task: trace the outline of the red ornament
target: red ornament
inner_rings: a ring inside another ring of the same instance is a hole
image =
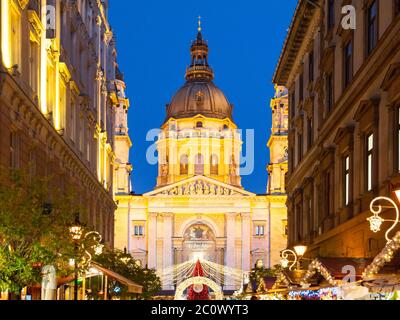
[[[210,300],[209,294],[209,290],[208,286],[200,284],[196,284],[189,287],[188,292],[188,296],[187,300],[192,301]],[[193,272],[192,277],[204,277],[204,271],[200,261],[198,261]]]

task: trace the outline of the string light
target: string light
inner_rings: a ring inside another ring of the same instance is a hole
[[[333,286],[338,286],[339,282],[335,280],[328,270],[324,267],[322,263],[317,259],[316,259],[311,262],[311,263],[305,275],[301,281],[301,285],[307,285],[308,281],[316,274],[316,272],[320,273],[329,284]]]
[[[371,278],[380,271],[383,266],[387,263],[391,262],[393,259],[395,254],[400,248],[400,232],[398,232],[394,238],[390,241],[388,242],[386,246],[375,258],[371,264],[366,269],[363,274],[363,279],[366,280]]]
[[[377,203],[381,201],[386,201],[390,203],[392,205],[396,212],[396,219],[393,224],[387,231],[385,235],[387,242],[390,242],[391,240],[389,237],[389,235],[395,228],[399,222],[400,218],[400,212],[398,207],[395,202],[391,199],[387,197],[376,197],[370,204],[370,210],[373,214],[373,216],[367,219],[370,223],[370,229],[375,233],[379,232],[381,229],[382,223],[387,221],[380,217],[381,212],[382,213],[383,209],[382,205],[378,204]]]
[[[370,210],[373,214],[373,216],[367,219],[370,223],[370,227],[372,232],[376,233],[381,230],[381,226],[386,220],[380,217],[381,212],[382,214],[383,209],[382,205],[376,203],[382,201],[386,201],[390,203],[396,212],[396,219],[391,227],[387,231],[385,235],[387,242],[386,246],[375,258],[371,264],[367,267],[362,276],[365,280],[371,278],[380,271],[381,268],[387,263],[391,262],[394,258],[394,254],[400,249],[400,231],[395,235],[393,239],[389,239],[389,234],[395,229],[399,222],[400,218],[400,213],[399,209],[397,205],[392,199],[385,197],[377,197],[371,202],[370,206]],[[400,190],[396,191],[396,196],[400,199]]]
[[[205,260],[200,260],[203,267],[205,277],[206,277],[217,283],[228,283],[234,285],[239,285],[243,280],[243,271],[239,269],[236,269],[221,265]],[[190,278],[195,268],[196,264],[199,259],[193,259],[193,260],[186,262],[182,264],[176,265],[163,269],[159,270],[157,273],[161,280],[164,286],[172,286],[177,284],[188,278]]]

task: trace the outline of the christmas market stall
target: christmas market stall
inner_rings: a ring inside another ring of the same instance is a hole
[[[369,289],[371,299],[378,300],[400,300],[400,250],[400,231],[394,237],[394,238],[388,241],[385,247],[375,258],[372,262],[365,270],[363,274],[363,285]]]
[[[243,283],[242,289],[235,295],[243,300],[275,300],[273,295],[269,295],[269,290],[271,290],[276,281],[276,277],[259,277],[255,279],[249,279]],[[282,299],[277,299],[280,300]]]
[[[277,279],[273,286],[268,292],[268,297],[271,299],[264,299],[267,300],[292,300],[294,296],[292,293],[299,292],[303,290],[301,282],[304,277],[305,277],[306,271],[302,270],[294,270],[292,271],[288,270],[284,270],[278,274]],[[316,287],[317,279],[312,278],[309,283],[314,283],[313,289],[318,290],[318,287]]]
[[[320,300],[352,300],[364,298],[368,294],[368,290],[362,287],[360,281],[362,278],[362,274],[370,260],[366,259],[338,258],[317,258],[310,263],[304,277],[301,280],[301,285],[304,289],[308,286],[315,285],[315,280],[317,280],[317,284],[319,288],[314,294],[307,291],[303,294],[303,298],[309,296],[314,299],[318,295]],[[298,293],[294,293],[290,295],[296,297]]]

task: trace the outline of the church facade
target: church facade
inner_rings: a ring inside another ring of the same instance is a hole
[[[119,177],[125,182],[120,184],[116,196],[118,207],[115,217],[115,246],[122,250],[126,249],[141,265],[161,271],[194,259],[202,259],[237,270],[249,271],[256,265],[272,267],[280,262],[280,251],[286,248],[286,221],[287,217],[284,179],[287,168],[287,96],[282,88],[277,88],[277,95],[271,104],[274,114],[274,128],[270,143],[272,164],[268,168],[270,179],[267,195],[257,195],[242,188],[239,165],[242,145],[242,140],[232,116],[232,106],[224,94],[213,82],[214,73],[208,63],[208,45],[199,29],[198,35],[191,47],[191,64],[186,73],[186,82],[167,107],[167,115],[157,142],[159,172],[155,189],[143,195],[135,195],[130,192],[129,171],[122,168]],[[128,154],[131,145],[126,128],[126,143],[117,144],[117,161],[122,164],[129,163]],[[225,283],[225,289],[237,289],[240,283]],[[120,129],[126,127],[126,113],[121,116]]]

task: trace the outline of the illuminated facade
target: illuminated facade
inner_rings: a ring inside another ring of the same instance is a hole
[[[113,246],[114,234],[114,213],[116,206],[114,200],[114,170],[128,170],[126,164],[115,163],[114,142],[116,116],[130,105],[124,94],[125,83],[116,63],[116,51],[114,37],[107,20],[108,1],[83,0],[79,1],[41,0],[22,1],[18,0],[1,0],[0,124],[0,165],[4,167],[22,168],[29,167],[32,173],[43,176],[53,175],[62,190],[72,187],[76,190],[79,198],[75,200],[86,208],[86,214],[82,213],[81,220],[95,227],[109,244]],[[116,144],[120,143],[120,138],[116,137]]]
[[[282,122],[276,118],[276,128],[269,144],[272,150],[273,160],[269,170],[273,178],[271,194],[265,195],[257,195],[247,191],[242,187],[239,167],[242,141],[232,117],[232,106],[223,93],[213,82],[214,74],[208,63],[208,46],[200,30],[191,47],[191,64],[186,73],[186,82],[173,98],[167,109],[167,115],[157,142],[159,160],[157,184],[154,190],[143,195],[132,195],[126,182],[125,194],[119,191],[116,198],[119,204],[116,214],[115,235],[115,246],[120,249],[126,248],[141,264],[161,271],[197,258],[202,258],[218,264],[245,271],[249,271],[256,264],[262,262],[265,267],[270,267],[280,263],[280,251],[286,247],[287,241],[285,234],[286,218],[284,175],[286,164],[283,144],[286,124],[287,107],[283,93],[277,89],[278,95],[271,106],[277,105],[275,116],[279,116]],[[127,161],[130,142],[119,145],[123,148],[115,152]],[[240,283],[225,283],[225,289],[238,289]],[[130,171],[121,171],[128,182]]]
[[[400,64],[400,38],[400,2],[388,0],[354,0],[350,2],[319,0],[314,2],[301,0],[298,4],[273,81],[289,89],[289,171],[287,180],[289,245],[308,244],[307,258],[373,258],[386,246],[385,231],[392,225],[386,222],[379,233],[373,233],[367,220],[371,216],[370,203],[376,196],[385,196],[396,199],[393,191],[400,188]],[[356,29],[347,29],[343,27],[341,10],[344,4],[352,4],[355,9]],[[385,209],[382,216],[386,219],[393,219],[394,211]]]

